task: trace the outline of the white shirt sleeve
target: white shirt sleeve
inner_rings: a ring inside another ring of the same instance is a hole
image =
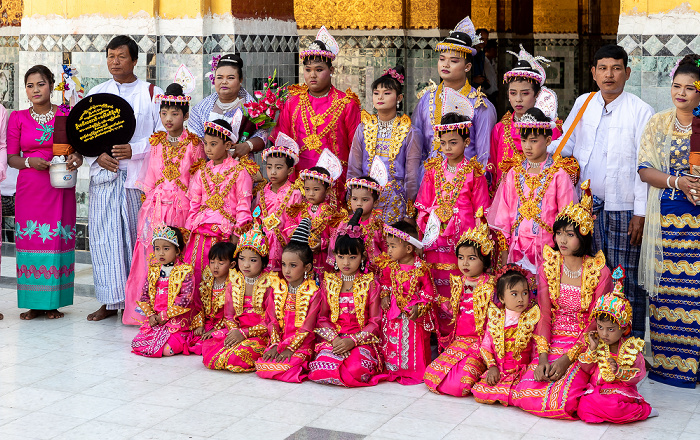
[[[648,190],[648,184],[642,182],[639,173],[635,173],[634,194],[634,204],[633,215],[644,217],[646,213],[646,209]],[[644,103],[637,116],[637,121],[635,129],[636,159],[638,164],[639,153],[641,146],[641,139],[645,128],[648,122],[655,112],[650,105]]]

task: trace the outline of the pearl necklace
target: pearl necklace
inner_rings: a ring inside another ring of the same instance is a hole
[[[347,275],[341,274],[341,280],[344,282],[350,282],[354,281],[355,277],[355,274],[349,275]]]
[[[529,167],[533,168],[537,168],[539,169],[542,163],[543,162],[538,163],[534,163],[528,160]]]
[[[319,96],[315,96],[310,93],[308,94],[310,97],[320,99],[325,98],[329,96],[330,90],[329,91],[324,94],[325,95]]]
[[[448,163],[446,165],[447,171],[451,173],[456,173],[457,171],[457,166],[451,166],[448,161]]]
[[[219,98],[218,99],[217,97],[216,104],[224,113],[226,113],[236,106],[238,102],[238,98],[233,101],[229,103],[222,103]]]
[[[311,206],[311,210],[314,214],[315,213],[318,211],[318,205],[313,205]]]
[[[37,114],[32,106],[31,108],[30,106],[30,113],[33,119],[38,123],[42,125],[46,125],[50,120],[54,118],[54,114],[53,107],[52,105],[50,109],[47,113],[43,114]]]
[[[248,285],[252,285],[251,286],[255,284],[259,278],[259,276],[254,278],[250,278],[246,276],[244,276],[245,283]]]
[[[296,295],[297,292],[300,286],[301,285],[294,287],[289,286],[288,291],[289,289],[289,293]]]
[[[378,139],[387,139],[391,137],[393,130],[393,126],[395,118],[390,119],[392,120],[386,121],[378,120]]]
[[[168,142],[172,144],[178,144],[179,142],[179,137],[171,137],[169,134],[167,137]]]
[[[690,124],[686,125],[682,125],[678,119],[677,117],[674,122],[675,127],[677,132],[685,134],[690,132],[692,128],[692,121]]]
[[[220,290],[224,288],[226,283],[226,281],[221,282],[223,283],[217,284],[216,280],[214,280],[213,285],[213,290]]]
[[[562,266],[564,274],[571,279],[577,279],[581,277],[583,268],[581,266],[577,271],[573,271],[567,267],[565,263],[562,263]]]

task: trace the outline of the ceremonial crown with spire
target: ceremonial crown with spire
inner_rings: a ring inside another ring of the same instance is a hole
[[[241,251],[247,249],[251,250],[263,257],[268,256],[269,254],[269,246],[268,241],[262,227],[262,225],[255,221],[253,226],[241,236],[237,247],[234,254],[235,259]]]
[[[592,212],[592,207],[593,203],[590,188],[590,180],[586,180],[581,185],[582,194],[580,202],[577,205],[572,202],[559,213],[556,218],[556,221],[563,219],[570,221],[580,228],[579,230],[582,235],[586,235],[592,232],[595,218]]]
[[[309,45],[308,49],[301,51],[300,56],[301,59],[318,57],[332,61],[334,60],[339,52],[339,45],[328,31],[325,26],[322,26],[313,42]]]
[[[441,52],[447,52],[451,51],[456,52],[466,57],[466,55],[476,55],[477,51],[473,46],[482,43],[480,36],[476,34],[474,26],[469,16],[467,16],[458,23],[454,30],[452,30],[447,38],[437,44],[436,51]]]
[[[548,63],[551,61],[541,56],[534,56],[525,50],[521,44],[519,53],[509,51],[507,52],[517,57],[517,61],[514,68],[504,74],[504,83],[509,83],[515,78],[523,78],[536,81],[538,82],[540,86],[543,86],[546,80],[546,72],[542,63]]]
[[[632,309],[631,304],[624,295],[623,288],[623,283],[625,276],[625,272],[622,266],[618,266],[612,273],[612,278],[616,282],[612,292],[606,294],[599,298],[592,312],[592,316],[596,318],[600,316],[607,316],[622,328],[630,326],[632,318]]]
[[[463,233],[458,242],[456,247],[458,247],[465,243],[468,243],[476,245],[480,248],[482,255],[487,255],[491,254],[494,248],[495,244],[491,236],[491,232],[485,217],[483,207],[480,207],[477,211],[475,215],[478,224],[473,228],[469,229]]]

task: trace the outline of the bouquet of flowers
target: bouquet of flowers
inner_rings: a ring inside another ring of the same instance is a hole
[[[279,87],[276,81],[276,69],[272,76],[268,77],[267,81],[264,85],[263,90],[254,92],[255,101],[244,104],[246,116],[251,122],[255,123],[257,129],[270,129],[276,125],[276,117],[280,110],[283,103],[287,98],[288,91],[285,84]]]
[[[84,97],[85,93],[84,87],[78,77],[77,78],[78,71],[74,66],[69,64],[67,65],[62,65],[61,82],[56,85],[54,90],[61,91],[62,93],[62,103],[60,107],[64,111],[68,111],[80,100]]]

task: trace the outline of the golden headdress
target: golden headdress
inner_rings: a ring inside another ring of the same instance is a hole
[[[577,205],[572,202],[557,215],[556,221],[563,219],[570,221],[579,227],[579,230],[582,235],[587,235],[593,231],[595,218],[592,213],[592,197],[590,189],[590,180],[586,180],[581,185],[582,194],[580,202]]]
[[[249,249],[264,257],[269,255],[269,244],[261,224],[255,221],[253,227],[251,228],[241,236],[237,247],[234,254],[235,259],[241,251],[245,249]],[[255,209],[258,211],[259,207]]]
[[[615,286],[612,292],[605,294],[597,301],[592,314],[594,318],[602,315],[610,318],[622,328],[628,327],[632,320],[632,308],[630,302],[626,298],[623,292],[623,283],[625,276],[625,272],[622,266],[618,266],[613,272],[612,276],[615,281]],[[629,333],[629,327],[626,332]]]
[[[482,255],[490,255],[494,248],[494,241],[492,240],[490,230],[487,222],[484,216],[484,212],[483,207],[480,207],[475,214],[478,224],[473,228],[467,230],[461,237],[458,242],[456,248],[467,242],[479,245]]]

